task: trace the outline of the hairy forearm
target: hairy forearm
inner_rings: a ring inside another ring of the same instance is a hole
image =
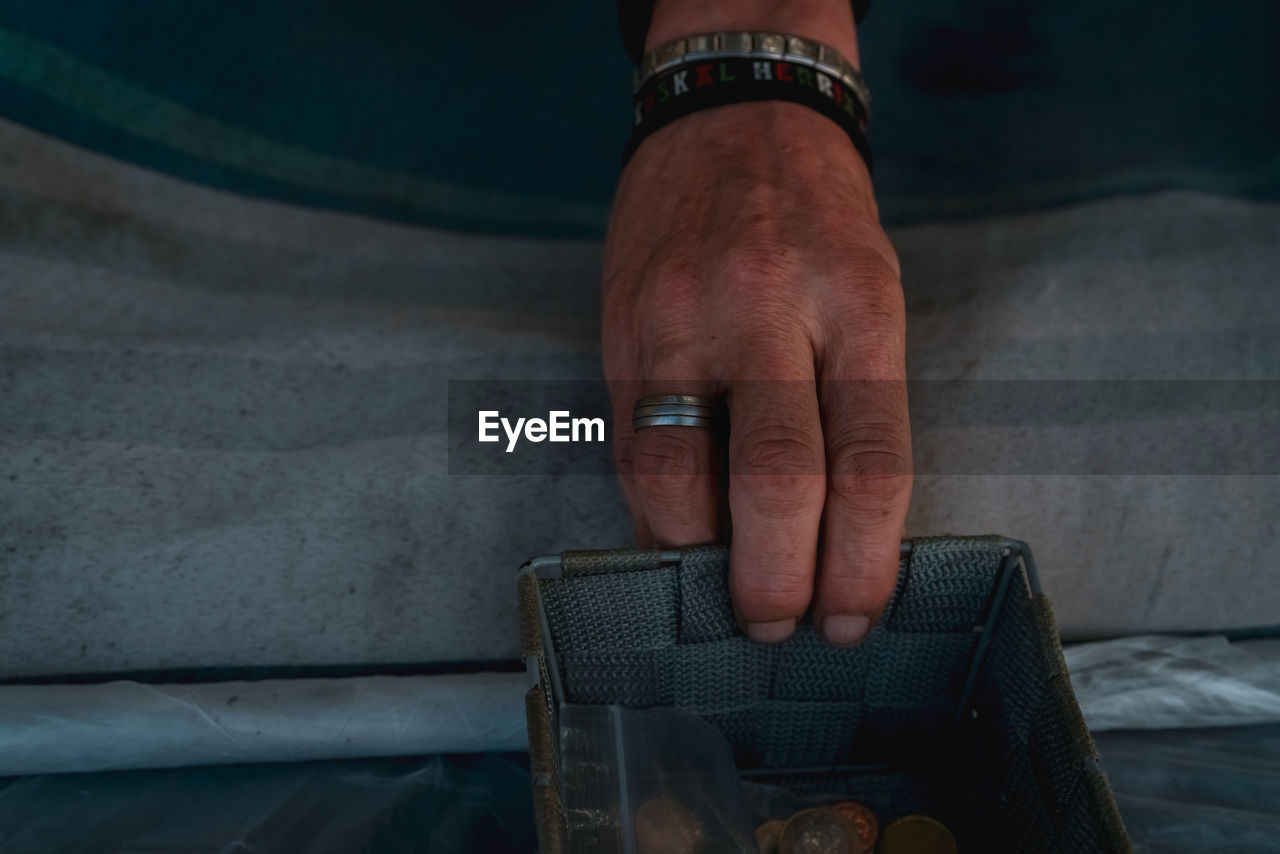
[[[646,51],[673,39],[692,34],[720,31],[749,30],[786,33],[822,42],[834,48],[855,65],[859,65],[854,18],[849,0],[710,0],[656,0],[651,23],[645,46]]]

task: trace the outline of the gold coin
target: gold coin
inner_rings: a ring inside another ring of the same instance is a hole
[[[842,814],[829,807],[820,807],[800,811],[787,820],[780,832],[778,854],[866,854],[853,823]]]
[[[853,823],[864,849],[869,852],[873,850],[879,834],[879,823],[877,818],[871,810],[863,804],[852,801],[846,801],[832,805],[832,808],[841,813]]]
[[[782,819],[774,819],[757,826],[755,833],[756,841],[760,854],[778,854],[779,839],[781,830],[785,823]]]
[[[910,815],[901,818],[885,827],[881,836],[879,852],[883,854],[958,854],[958,849],[955,839],[945,825],[931,818],[921,815]]]
[[[634,811],[634,832],[638,853],[643,854],[701,854],[705,844],[705,834],[701,823],[693,813],[681,804],[669,798],[656,798],[645,802]]]

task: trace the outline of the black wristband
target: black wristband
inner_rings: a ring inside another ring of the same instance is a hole
[[[840,80],[808,66],[782,60],[766,60],[742,58],[724,58],[684,63],[649,79],[633,97],[633,130],[623,155],[624,165],[650,134],[673,121],[696,111],[737,103],[773,100],[793,102],[812,108],[838,124],[846,133],[870,170],[872,155],[866,135],[866,114],[862,103],[850,88]]]

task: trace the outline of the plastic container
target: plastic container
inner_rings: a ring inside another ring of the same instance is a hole
[[[753,829],[729,745],[716,729],[694,714],[670,708],[635,710],[617,706],[567,705],[560,709],[560,774],[567,851],[606,854],[653,854],[695,850],[701,854],[733,854],[756,851]]]

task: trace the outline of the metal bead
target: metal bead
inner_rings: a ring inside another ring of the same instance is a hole
[[[785,36],[777,34],[763,33],[755,33],[754,38],[754,51],[769,57],[781,58],[785,53]]]
[[[687,61],[712,56],[715,50],[713,36],[709,35],[697,35],[686,38],[686,50],[683,59]]]
[[[753,45],[752,34],[748,32],[727,32],[718,34],[719,45],[718,49],[725,55],[747,57],[751,55]]]
[[[786,41],[785,59],[799,61],[805,64],[811,64],[816,59],[818,52],[816,43],[794,36],[787,36]]]

